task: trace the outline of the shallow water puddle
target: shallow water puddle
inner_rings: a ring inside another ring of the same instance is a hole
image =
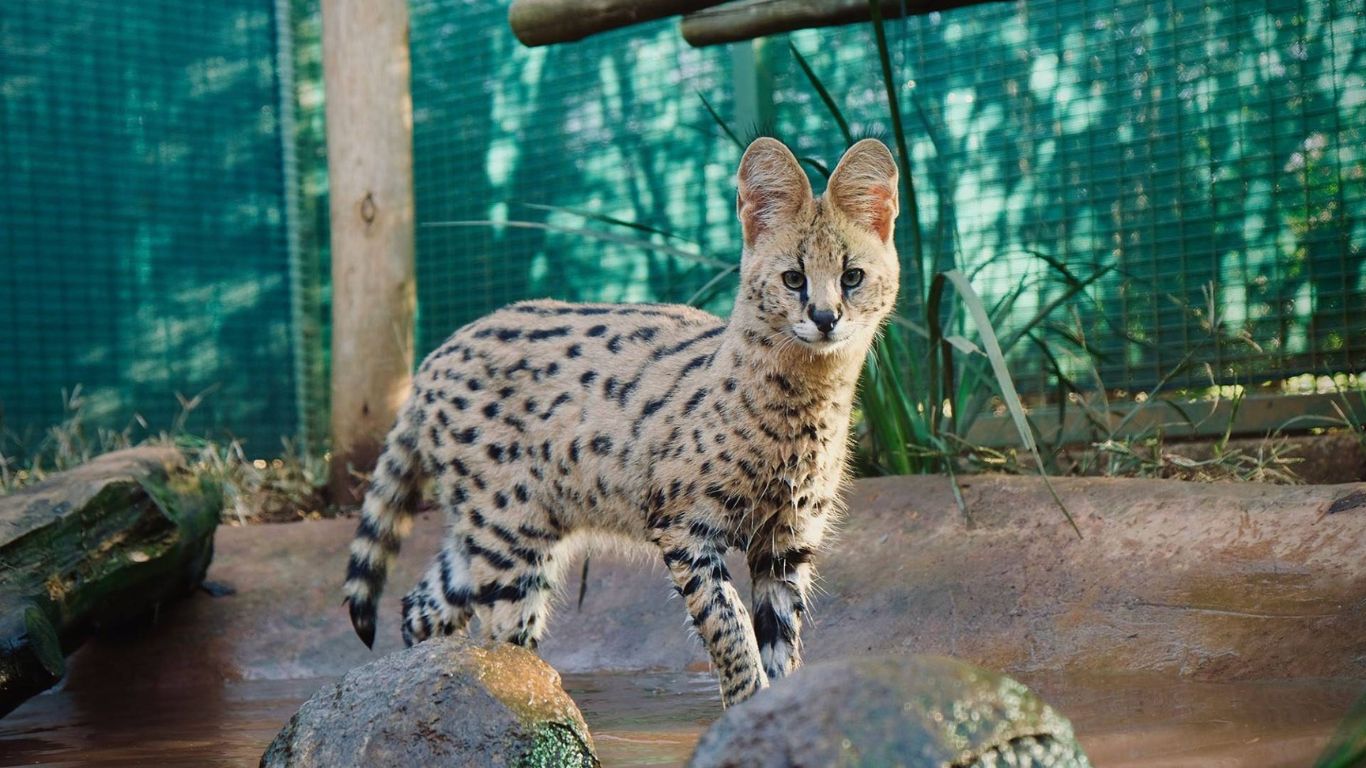
[[[1364,681],[1293,681],[1262,683],[1197,683],[1144,675],[1083,679],[1053,675],[1020,676],[1072,719],[1082,743],[1098,767],[1182,768],[1200,766],[1271,768],[1308,766],[1350,704],[1366,685]],[[303,700],[324,684],[326,680],[243,681],[209,685],[136,689],[92,686],[87,681],[35,698],[0,722],[0,765],[155,767],[255,765],[268,742]],[[564,684],[585,714],[605,766],[681,766],[698,737],[720,710],[715,684],[708,674],[623,674],[565,675]]]

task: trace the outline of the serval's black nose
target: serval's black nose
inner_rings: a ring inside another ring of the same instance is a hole
[[[809,310],[809,316],[816,326],[822,333],[827,335],[833,330],[839,319],[839,315],[835,312],[831,310],[816,310],[814,307]]]

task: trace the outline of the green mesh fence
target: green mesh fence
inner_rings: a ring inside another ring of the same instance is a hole
[[[281,437],[299,432],[298,274],[292,272],[286,187],[288,158],[281,140],[280,88],[275,51],[283,40],[273,1],[225,0],[209,3],[46,0],[5,3],[0,16],[0,173],[8,188],[0,198],[0,421],[6,449],[40,442],[43,429],[68,417],[61,393],[80,386],[89,430],[130,428],[134,435],[170,428],[181,408],[176,396],[206,395],[185,426],[194,432],[241,436],[254,453],[278,452]]]
[[[685,300],[711,277],[716,267],[659,250],[666,248],[726,263],[736,259],[732,201],[727,179],[738,156],[736,149],[713,137],[717,130],[694,90],[707,94],[723,112],[730,110],[729,52],[688,48],[671,25],[663,23],[601,36],[588,43],[527,50],[508,31],[506,5],[417,1],[411,4],[415,174],[418,232],[419,349],[429,350],[460,324],[512,300],[535,296],[602,301]],[[650,250],[583,234],[584,218],[545,205],[594,212],[677,234],[673,239],[625,227],[591,222],[592,230],[617,239],[653,242],[661,249]],[[500,228],[456,222],[510,221],[517,225]]]
[[[1366,12],[1362,1],[1265,3],[1121,2],[990,4],[888,23],[889,35],[918,188],[927,261],[935,269],[963,267],[990,302],[1019,294],[998,330],[1008,332],[1049,304],[1066,278],[1049,260],[1078,278],[1109,268],[1086,296],[1054,312],[1037,333],[1069,373],[1090,384],[1134,390],[1222,381],[1252,382],[1304,373],[1359,371],[1366,356],[1366,293],[1361,266],[1366,239]],[[535,296],[613,300],[686,300],[718,270],[657,248],[662,244],[731,264],[739,257],[731,177],[740,151],[709,116],[698,94],[706,97],[744,141],[762,129],[787,140],[802,155],[833,163],[844,142],[786,46],[802,51],[859,135],[889,136],[888,112],[874,41],[867,25],[803,31],[742,48],[689,49],[672,22],[660,22],[547,49],[524,50],[506,28],[506,6],[415,0],[412,39],[421,349],[430,348],[459,324],[510,300]],[[1022,344],[1012,366],[1023,388],[1045,390],[1045,369],[1036,348]],[[678,240],[576,216],[563,209],[587,210],[672,233]],[[747,87],[758,91],[754,105],[736,103]],[[650,248],[622,244],[622,237],[650,240]],[[706,303],[725,312],[728,292]],[[508,221],[504,227],[452,222]]]
[[[1366,368],[1366,296],[1362,260],[1366,239],[1366,1],[1220,3],[1121,2],[992,4],[894,22],[887,26],[917,184],[927,262],[931,268],[963,267],[989,301],[1016,298],[1000,329],[1007,333],[1060,294],[1059,262],[1078,277],[1109,268],[1083,299],[1055,311],[1037,333],[1070,375],[1120,389],[1199,385],[1208,378],[1240,382]],[[245,437],[252,452],[272,453],[282,435],[320,438],[325,422],[328,283],[326,173],[317,0],[239,0],[211,3],[53,1],[8,4],[0,20],[0,165],[11,191],[0,198],[0,415],[5,445],[33,440],[65,415],[61,392],[81,385],[89,423],[118,430],[142,417],[153,431],[171,425],[183,396],[209,391],[188,428]],[[669,20],[545,49],[523,49],[506,29],[506,4],[413,0],[412,37],[420,350],[430,349],[461,323],[518,298],[695,301],[719,313],[728,310],[738,250],[731,177],[741,149],[712,118],[703,96],[743,143],[760,131],[782,136],[802,156],[832,163],[844,142],[787,48],[803,52],[859,135],[889,135],[889,120],[873,39],[866,25],[799,32],[747,45],[691,50]],[[1049,391],[1041,353],[1024,344],[1011,364],[1024,389]]]

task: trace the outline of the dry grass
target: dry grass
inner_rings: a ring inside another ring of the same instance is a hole
[[[239,441],[216,441],[187,433],[185,426],[190,414],[203,402],[203,393],[192,398],[180,397],[180,411],[170,429],[138,442],[132,438],[134,426],[147,428],[139,416],[134,424],[120,431],[89,427],[85,414],[85,403],[79,386],[63,394],[66,416],[60,423],[49,428],[32,446],[20,446],[12,439],[0,441],[0,496],[41,481],[53,474],[79,466],[101,454],[139,444],[170,445],[181,451],[191,472],[214,482],[224,490],[224,523],[286,522],[334,515],[326,503],[323,491],[327,476],[327,457],[309,453],[284,440],[280,454],[271,458],[248,457]]]

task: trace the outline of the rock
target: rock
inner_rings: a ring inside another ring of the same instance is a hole
[[[506,644],[483,648],[462,637],[430,640],[352,670],[339,682],[320,690],[293,716],[262,757],[261,768],[345,768],[349,766],[505,766],[512,768],[595,768],[599,765],[589,732],[576,705],[561,688],[559,674],[530,651]]]
[[[943,768],[989,768],[996,766],[1089,768],[1089,762],[1075,741],[1070,723],[1017,681],[950,658],[931,656],[889,656],[838,660],[811,665],[728,711],[704,734],[689,764],[690,768],[732,768],[804,766]]]
[[[0,498],[0,666],[0,717],[61,678],[65,670],[64,654],[77,648],[92,632],[103,627],[128,625],[154,613],[164,601],[192,593],[202,580],[212,558],[214,534],[222,508],[221,489],[184,471],[184,459],[175,448],[149,446],[107,453],[75,469],[55,474],[42,482]]]

